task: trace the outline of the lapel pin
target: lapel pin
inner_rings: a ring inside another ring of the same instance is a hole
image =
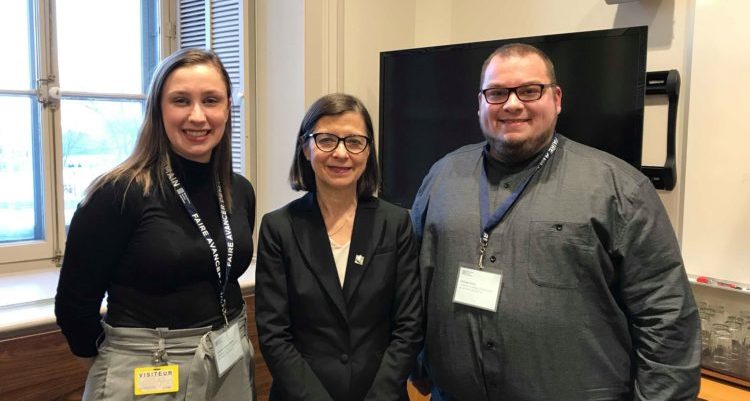
[[[354,259],[355,264],[359,265],[363,265],[364,261],[364,256],[360,254],[357,254],[355,257],[355,261]]]

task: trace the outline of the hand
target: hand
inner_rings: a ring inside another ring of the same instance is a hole
[[[414,379],[410,378],[409,381],[417,390],[421,395],[425,396],[431,393],[432,383],[430,379],[428,378]]]

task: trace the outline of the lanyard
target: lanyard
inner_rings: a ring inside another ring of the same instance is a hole
[[[167,161],[164,165],[166,174],[176,193],[182,202],[185,209],[192,218],[201,233],[208,244],[212,254],[220,288],[219,297],[221,307],[221,311],[226,325],[228,325],[228,315],[225,294],[230,275],[234,244],[233,237],[228,217],[220,184],[217,182],[217,194],[219,205],[221,218],[226,240],[227,252],[227,259],[224,279],[222,284],[221,263],[217,247],[209,232],[201,219],[197,210],[172,170],[171,167]]]
[[[556,134],[544,155],[530,175],[525,178],[514,190],[510,196],[504,200],[500,206],[490,216],[489,211],[489,187],[487,175],[484,166],[481,170],[480,185],[480,209],[482,230],[480,236],[480,243],[479,268],[483,269],[483,259],[489,239],[490,231],[496,227],[512,207],[523,192],[533,177],[544,165],[557,149],[558,139]]]

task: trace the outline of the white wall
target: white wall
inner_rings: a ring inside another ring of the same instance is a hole
[[[518,2],[486,0],[307,0],[304,5],[282,6],[271,0],[259,0],[260,8],[274,23],[265,22],[265,50],[259,54],[259,122],[258,169],[259,215],[297,196],[288,189],[285,173],[291,159],[292,138],[306,106],[320,95],[336,91],[345,91],[360,97],[370,109],[376,128],[379,120],[379,55],[381,51],[476,41],[642,25],[649,25],[647,70],[652,71],[677,69],[682,77],[682,90],[677,123],[678,184],[674,191],[660,193],[682,245],[688,272],[750,282],[750,270],[747,265],[750,247],[741,229],[750,226],[750,164],[744,161],[742,150],[750,136],[740,118],[750,109],[744,92],[750,88],[748,32],[742,30],[742,16],[747,16],[750,6],[742,0],[646,0],[618,5],[608,5],[602,0],[529,0]],[[647,98],[643,162],[647,165],[663,165],[666,136],[666,103],[660,99]],[[277,90],[294,93],[292,98],[280,99]],[[286,17],[282,12],[292,13],[292,20],[275,19]]]
[[[353,0],[346,1],[343,15],[344,45],[343,91],[357,95],[367,104],[376,126],[379,120],[379,52],[408,48],[602,29],[640,25],[649,25],[647,70],[651,71],[678,69],[687,82],[687,44],[689,44],[690,1],[651,0],[619,5],[607,5],[603,0],[571,0],[567,1],[533,0],[518,2],[483,0],[394,0],[380,1]],[[643,165],[664,165],[666,144],[666,101],[650,100],[646,111]],[[677,233],[681,233],[681,218],[682,178],[674,191],[660,193]],[[678,112],[678,163],[683,171],[682,162],[684,127],[686,118],[684,105],[680,105]]]
[[[304,93],[305,74],[304,61],[304,2],[298,1],[256,0],[255,8],[256,30],[256,118],[256,150],[250,153],[257,159],[248,161],[255,164],[255,187],[257,195],[257,207],[258,225],[263,214],[282,206],[291,200],[297,198],[299,194],[291,190],[288,181],[288,174],[293,154],[297,130],[305,110]]]
[[[691,271],[697,274],[722,277],[750,284],[750,171],[750,129],[747,124],[750,106],[750,32],[743,26],[750,13],[750,3],[744,0],[698,0],[696,6],[692,62],[692,76],[689,98],[688,138],[684,209],[683,253]]]

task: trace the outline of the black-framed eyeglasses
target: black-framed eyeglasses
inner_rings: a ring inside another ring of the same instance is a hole
[[[343,138],[331,133],[309,133],[304,135],[305,140],[313,138],[317,148],[324,152],[332,152],[337,148],[340,142],[343,142],[346,150],[352,154],[358,154],[363,152],[372,141],[369,137],[361,135],[350,135]]]
[[[555,86],[558,84],[552,83],[547,84],[529,84],[516,87],[505,88],[499,87],[488,88],[481,91],[488,104],[502,104],[508,101],[511,92],[515,93],[518,99],[523,102],[527,102],[539,100],[542,96],[545,88]]]

